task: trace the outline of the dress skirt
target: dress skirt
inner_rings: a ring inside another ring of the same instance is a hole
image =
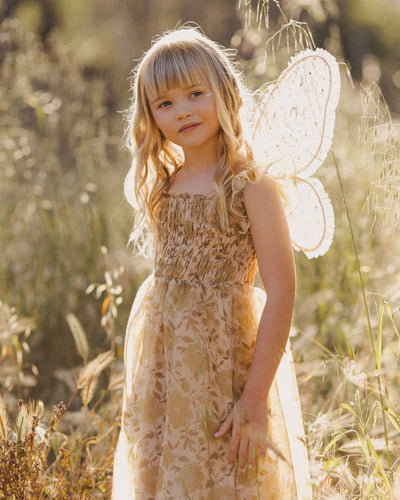
[[[266,298],[263,291],[251,285],[229,281],[211,283],[156,277],[153,273],[139,288],[129,319],[125,347],[125,382],[120,435],[114,461],[113,500],[235,500],[311,500],[310,482],[299,398],[289,343],[269,395],[268,452],[266,458],[258,460],[254,469],[242,472],[228,462],[230,433],[215,439],[213,435],[241,395],[251,363],[258,325]]]

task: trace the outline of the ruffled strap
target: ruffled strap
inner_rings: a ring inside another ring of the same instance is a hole
[[[260,169],[253,168],[248,170],[243,170],[234,176],[232,180],[232,192],[234,197],[238,192],[243,190],[247,182],[252,182],[250,183],[257,184],[266,172]]]
[[[241,171],[232,178],[231,185],[232,192],[231,201],[231,207],[232,211],[236,213],[240,213],[236,207],[243,202],[242,197],[242,192],[248,182],[253,184],[257,184],[266,172],[260,169],[252,168],[250,169]],[[240,222],[241,233],[244,233],[248,231],[250,224],[247,218],[243,218]]]

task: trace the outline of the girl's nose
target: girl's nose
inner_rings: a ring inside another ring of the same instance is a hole
[[[188,105],[183,105],[179,107],[177,111],[177,118],[179,119],[183,119],[188,117],[192,115],[192,112]]]

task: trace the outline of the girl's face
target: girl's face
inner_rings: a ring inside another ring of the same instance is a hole
[[[194,86],[173,88],[158,95],[149,95],[148,97],[153,117],[159,129],[168,140],[181,147],[185,153],[215,149],[217,152],[220,126],[215,99],[208,82],[202,81]]]

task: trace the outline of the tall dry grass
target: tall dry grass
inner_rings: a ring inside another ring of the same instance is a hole
[[[122,384],[122,364],[115,360],[114,348],[101,353],[89,361],[91,351],[86,333],[77,317],[70,312],[68,320],[77,350],[84,363],[76,372],[75,387],[67,404],[61,402],[50,412],[44,408],[43,401],[37,400],[25,404],[20,400],[15,408],[14,386],[3,386],[0,397],[0,497],[8,500],[71,499],[109,498],[111,484],[113,457],[119,426],[120,395]],[[104,283],[98,283],[88,288],[88,294],[94,289],[98,291],[97,296],[102,299],[101,322],[108,332],[111,345],[115,336],[115,321],[121,288],[115,281],[120,276],[121,268],[112,273],[107,271]],[[12,322],[5,314],[1,316],[9,320],[0,325],[2,336],[15,340],[18,335],[24,335],[31,324],[28,319],[17,317],[13,310]],[[0,361],[0,374],[7,370],[12,380],[25,375],[19,363],[12,363],[15,358],[8,359],[5,355]],[[10,309],[2,303],[2,312],[10,313]],[[19,346],[19,341],[11,342]]]

